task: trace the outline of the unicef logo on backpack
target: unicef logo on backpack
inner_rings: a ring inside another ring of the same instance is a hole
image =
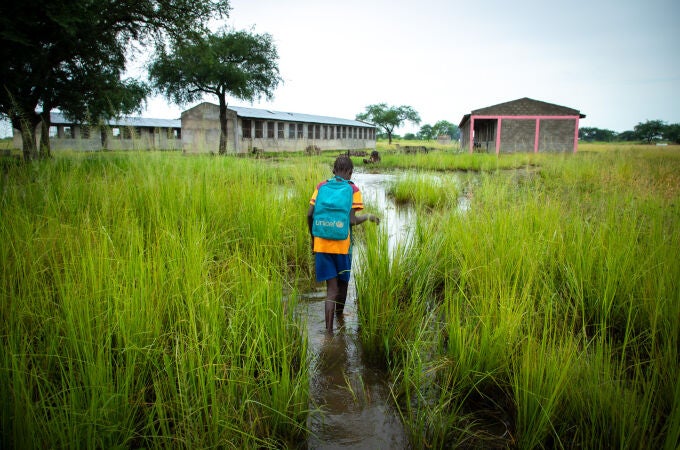
[[[349,235],[349,219],[352,203],[353,190],[351,184],[338,176],[329,180],[319,188],[315,204],[313,225],[312,232],[314,236],[332,240],[345,240]]]

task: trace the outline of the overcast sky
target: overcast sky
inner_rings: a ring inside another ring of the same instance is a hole
[[[680,0],[575,0],[565,3],[540,0],[409,0],[231,0],[232,10],[226,24],[236,30],[247,29],[272,35],[279,52],[279,70],[284,81],[276,91],[274,101],[249,103],[232,97],[229,104],[352,119],[369,104],[410,105],[421,115],[421,125],[446,120],[456,124],[472,110],[524,97],[571,107],[587,115],[580,125],[621,131],[631,130],[637,123],[657,119],[680,124]],[[197,103],[176,107],[157,97],[151,100],[143,116],[157,118],[178,118],[181,111]],[[411,126],[396,130],[401,134],[419,129]],[[206,96],[205,100],[216,103],[218,99]]]
[[[631,130],[637,123],[657,119],[680,124],[680,0],[575,0],[565,3],[540,0],[410,0],[232,0],[232,11],[226,23],[233,28],[272,34],[279,53],[279,69],[284,82],[276,91],[274,101],[250,103],[230,98],[230,104],[354,119],[369,104],[410,105],[420,114],[423,124],[444,120],[458,124],[466,112],[523,97],[550,102],[576,109],[587,116],[580,125],[622,131]],[[154,99],[146,113],[151,117],[174,117],[183,109]],[[398,132],[417,131],[418,127],[404,127]]]

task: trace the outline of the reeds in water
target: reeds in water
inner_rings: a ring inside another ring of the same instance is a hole
[[[676,250],[680,248],[679,157],[673,153],[615,150],[611,152],[585,152],[575,155],[542,155],[538,165],[516,171],[494,171],[481,174],[473,193],[470,209],[464,214],[450,207],[421,213],[414,241],[389,264],[380,237],[366,256],[364,271],[357,282],[366,342],[389,363],[395,377],[394,389],[414,441],[423,446],[469,445],[483,447],[556,448],[675,448],[679,442],[678,343],[680,316],[680,263]]]

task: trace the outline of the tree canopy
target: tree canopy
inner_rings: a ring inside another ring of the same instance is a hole
[[[665,139],[676,144],[680,144],[680,123],[671,124],[667,125],[663,133],[664,140]]]
[[[609,142],[613,141],[617,137],[617,133],[611,130],[592,127],[579,127],[579,139],[589,142],[597,141],[598,142]]]
[[[360,113],[356,115],[356,120],[366,121],[370,122],[383,129],[387,135],[389,143],[391,144],[393,131],[401,126],[407,121],[417,125],[421,120],[419,114],[410,106],[403,105],[398,107],[394,106],[389,106],[385,103],[381,103],[367,106],[364,113]]]
[[[194,35],[189,39],[176,41],[170,52],[161,51],[151,65],[149,71],[149,76],[154,87],[171,101],[181,105],[201,98],[206,94],[217,96],[219,101],[221,130],[219,148],[220,155],[226,153],[227,123],[226,113],[227,107],[227,95],[250,101],[263,96],[270,99],[281,80],[278,67],[278,54],[271,35],[267,34],[256,34],[246,31],[222,32],[216,34]]]
[[[0,91],[0,114],[9,118],[13,126],[22,132],[24,156],[28,160],[36,156],[35,128],[42,120],[45,127],[49,127],[49,111],[59,108],[68,116],[75,119],[87,118],[91,121],[129,112],[139,108],[148,91],[144,84],[136,80],[122,80],[122,74],[126,71],[127,57],[136,42],[142,45],[162,43],[166,37],[180,37],[192,32],[206,31],[209,19],[228,15],[229,0],[99,0],[95,1],[73,0],[23,0],[16,2],[2,2],[0,9],[0,77],[2,85]],[[42,109],[42,116],[36,111]]]
[[[666,125],[663,121],[659,120],[649,120],[643,123],[639,123],[635,126],[633,131],[635,132],[639,139],[646,141],[647,143],[651,143],[662,138],[664,129],[665,129]]]

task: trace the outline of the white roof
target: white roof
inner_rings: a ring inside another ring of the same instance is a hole
[[[138,117],[123,117],[119,118],[115,118],[104,121],[106,125],[114,127],[118,126],[123,127],[140,127],[163,128],[181,128],[181,121],[178,119],[158,119]],[[51,112],[50,117],[51,123],[55,125],[62,125],[74,124],[75,122],[66,118],[66,117],[63,113],[55,112]]]
[[[374,125],[366,122],[355,120],[307,114],[277,111],[236,106],[229,106],[228,109],[235,111],[239,117],[246,118],[278,121],[293,122],[315,123],[333,125],[339,125],[363,127],[374,127]]]

